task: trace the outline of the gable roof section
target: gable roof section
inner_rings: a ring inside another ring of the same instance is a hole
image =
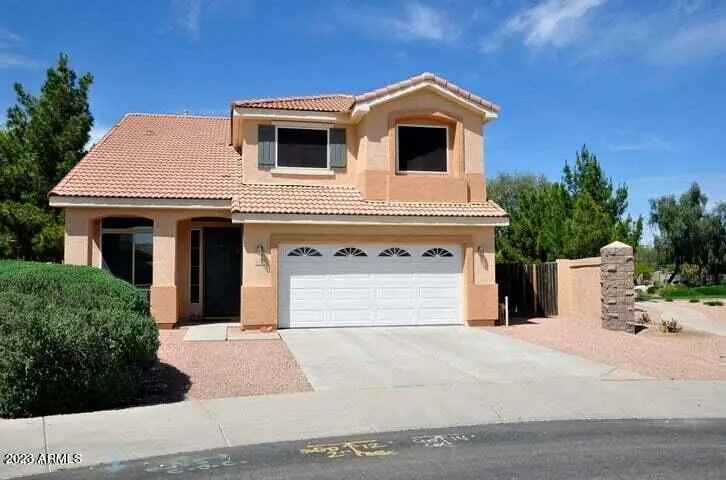
[[[354,187],[339,186],[292,185],[266,184],[242,184],[238,195],[232,199],[232,213],[284,214],[346,215],[453,217],[474,217],[507,218],[506,212],[494,202],[490,201],[479,203],[440,203],[369,201],[362,198],[358,189]]]
[[[239,156],[229,144],[229,118],[174,115],[140,114],[126,114],[53,189],[50,195],[71,196],[140,198],[213,199],[231,199],[236,193],[241,180],[241,168]]]
[[[233,105],[238,107],[251,108],[309,111],[336,112],[340,113],[351,112],[360,105],[404,93],[408,90],[421,86],[431,86],[437,88],[477,107],[496,114],[501,110],[499,106],[474,94],[443,78],[429,72],[420,74],[398,82],[367,92],[357,95],[336,94],[326,95],[268,98],[233,101]]]

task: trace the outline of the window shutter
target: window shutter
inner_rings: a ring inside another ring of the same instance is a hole
[[[346,128],[331,128],[329,132],[330,138],[330,167],[335,168],[345,168],[347,161],[346,132]]]
[[[275,166],[275,125],[258,125],[258,167]]]

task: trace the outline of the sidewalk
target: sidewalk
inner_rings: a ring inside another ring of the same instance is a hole
[[[708,381],[628,380],[568,379],[526,383],[481,383],[381,389],[323,391],[185,402],[121,410],[14,420],[0,420],[0,453],[81,453],[82,463],[69,468],[175,453],[259,443],[398,430],[542,420],[626,418],[726,418],[726,382]],[[0,479],[49,471],[49,466],[35,465],[21,467],[2,464],[0,468]]]

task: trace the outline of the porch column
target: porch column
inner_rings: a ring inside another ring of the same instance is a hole
[[[73,209],[69,208],[65,210],[65,227],[64,250],[64,263],[74,265],[90,265],[91,237],[92,232],[89,218],[86,212],[81,209]]]
[[[178,320],[178,308],[176,278],[176,255],[177,233],[177,219],[167,215],[159,215],[154,219],[153,234],[153,275],[152,286],[150,290],[151,304],[151,313],[160,328],[172,328]]]
[[[464,270],[465,286],[467,294],[466,305],[466,321],[469,326],[492,326],[496,324],[498,317],[498,286],[496,282],[495,272],[494,227],[483,227],[472,235],[472,244],[465,247],[465,260]]]

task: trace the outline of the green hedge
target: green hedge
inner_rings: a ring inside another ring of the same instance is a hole
[[[660,293],[664,298],[677,299],[692,299],[715,298],[726,297],[726,284],[719,284],[715,285],[711,285],[695,287],[689,287],[685,285],[667,285],[662,288]]]
[[[0,260],[0,415],[16,417],[76,412],[124,406],[133,402],[139,396],[144,371],[155,359],[159,343],[157,326],[148,314],[148,303],[144,294],[131,285],[95,268]]]

